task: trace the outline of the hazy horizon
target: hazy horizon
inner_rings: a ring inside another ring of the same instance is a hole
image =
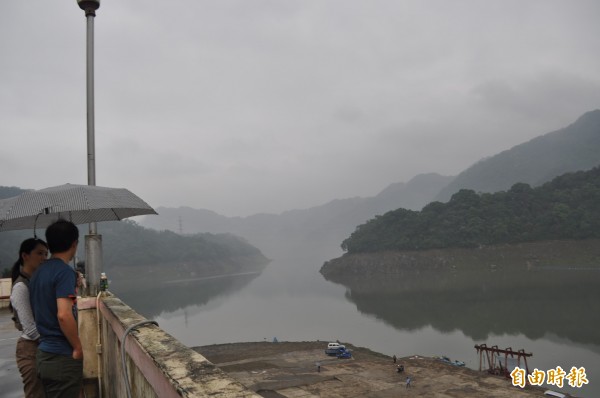
[[[184,0],[176,4],[135,0],[124,3],[103,1],[95,19],[96,185],[128,188],[154,207],[188,207],[212,210],[226,216],[244,216],[310,208],[337,199],[374,196],[392,183],[407,182],[418,174],[433,172],[453,176],[476,162],[538,136],[567,126],[586,112],[600,108],[600,55],[596,50],[600,4],[595,1],[447,1],[335,0],[278,2],[271,0],[217,2]],[[0,149],[1,185],[37,189],[66,183],[87,184],[85,81],[85,16],[75,2],[60,2],[51,6],[41,0],[0,3],[0,87],[0,120],[4,141]]]

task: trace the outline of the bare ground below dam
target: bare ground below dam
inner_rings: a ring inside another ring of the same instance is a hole
[[[507,398],[544,397],[544,388],[527,386],[523,389],[513,386],[510,379],[444,363],[434,358],[427,358],[416,355],[397,359],[405,368],[404,373],[398,373],[392,357],[347,344],[353,355],[352,359],[339,359],[325,355],[326,341],[307,342],[265,342],[220,344],[193,348],[243,385],[266,398],[358,397],[369,398],[410,397],[474,397]],[[407,377],[411,378],[411,388],[406,387]],[[318,372],[317,364],[321,365]]]

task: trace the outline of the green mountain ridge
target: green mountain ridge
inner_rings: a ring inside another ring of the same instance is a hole
[[[461,189],[470,189],[480,192],[494,192],[508,189],[517,182],[521,182],[536,186],[543,184],[556,176],[567,172],[592,169],[600,164],[600,110],[594,110],[584,114],[569,126],[540,136],[490,157],[482,159],[462,172],[451,182],[436,195],[435,200],[444,202]]]
[[[98,232],[103,236],[103,259],[104,269],[108,272],[114,271],[124,276],[135,276],[139,278],[145,274],[139,270],[165,270],[162,278],[180,278],[192,275],[217,275],[262,270],[269,261],[260,251],[242,238],[227,233],[217,234],[208,233],[188,235],[180,235],[170,231],[158,231],[143,227],[132,221],[126,220],[117,222],[98,222]],[[19,246],[22,241],[32,236],[32,230],[0,232],[0,269],[6,272],[16,260]],[[15,187],[0,187],[0,197],[10,197],[25,191]],[[82,236],[87,232],[86,225],[78,227]],[[83,258],[84,245],[80,244],[78,256]],[[121,271],[131,268],[130,272]],[[39,236],[43,239],[43,230]]]
[[[423,208],[420,212],[402,209],[389,212],[359,226],[342,244],[342,248],[349,253],[374,252],[393,250],[420,250],[457,247],[477,247],[485,245],[564,239],[583,239],[600,238],[600,166],[591,170],[564,174],[535,189],[524,183],[516,183],[510,190],[493,193],[479,193],[464,189],[455,194],[448,203],[433,202]]]

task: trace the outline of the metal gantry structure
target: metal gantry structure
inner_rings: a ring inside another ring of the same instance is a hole
[[[527,362],[527,358],[532,357],[533,353],[527,353],[522,349],[515,351],[510,347],[503,349],[499,349],[497,345],[488,348],[486,344],[481,344],[479,345],[475,345],[474,347],[479,355],[479,370],[482,371],[483,367],[484,357],[487,361],[488,368],[487,371],[492,374],[503,375],[510,377],[509,364],[508,366],[509,357],[512,359],[516,359],[518,367],[521,367],[521,360],[525,361],[524,362],[526,373],[530,374]]]

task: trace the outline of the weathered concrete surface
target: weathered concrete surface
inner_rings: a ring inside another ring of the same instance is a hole
[[[98,354],[96,348],[98,341],[98,331],[99,327],[98,320],[96,316],[96,297],[78,298],[78,327],[80,339],[82,343],[84,358],[84,378],[98,378]]]
[[[187,347],[155,325],[147,324],[133,330],[127,337],[125,344],[127,355],[126,361],[130,376],[133,396],[166,398],[171,397],[207,397],[230,398],[237,397],[259,398],[260,396],[245,388],[238,382],[224,373],[201,355]],[[114,296],[101,298],[100,309],[102,314],[103,368],[103,396],[110,397],[126,396],[121,361],[120,349],[124,332],[127,328],[147,320]]]
[[[131,380],[132,394],[136,397],[178,397],[191,398],[204,397],[227,398],[260,398],[260,396],[244,387],[238,382],[213,365],[201,355],[187,347],[155,325],[145,325],[134,331],[127,338],[126,362]],[[86,396],[96,396],[99,391],[102,397],[126,397],[125,386],[122,370],[120,349],[123,332],[130,326],[146,320],[114,296],[100,299],[102,344],[102,390],[98,391],[95,379],[86,379],[92,383],[86,386]],[[16,342],[20,333],[15,328],[8,309],[0,309],[0,397],[5,398],[19,398],[23,396],[22,383],[15,359]],[[81,301],[82,310],[87,311],[81,320],[86,322],[79,333],[90,334],[88,340],[94,348],[88,347],[85,355],[90,361],[90,365],[97,357],[95,350],[95,310],[91,307],[96,304],[95,298]]]
[[[465,368],[448,365],[434,359],[415,356],[398,359],[406,368],[404,373],[396,373],[396,367],[391,358],[363,348],[349,346],[353,351],[353,359],[338,359],[324,354],[325,342],[286,342],[274,343],[261,342],[257,343],[241,343],[205,346],[193,348],[248,388],[267,398],[352,397],[377,398],[406,397],[516,398],[543,397],[544,389],[530,387],[523,389],[511,386],[510,380]],[[406,389],[406,377],[412,377],[411,388]],[[317,371],[316,363],[321,363],[321,372]]]
[[[99,374],[99,362],[102,358],[98,354],[98,344],[99,326],[96,307],[97,297],[79,297],[77,302],[78,308],[78,326],[79,336],[82,344],[84,359],[83,358],[84,394],[86,398],[97,398],[99,395],[98,378]]]

